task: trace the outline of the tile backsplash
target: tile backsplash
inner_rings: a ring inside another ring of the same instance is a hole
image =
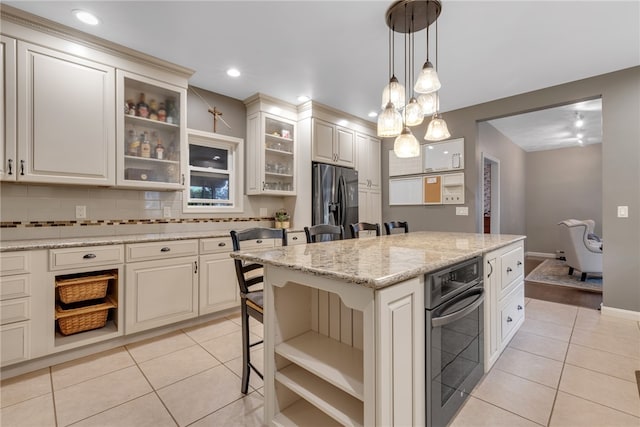
[[[245,197],[243,213],[206,214],[182,214],[182,191],[165,192],[87,187],[30,185],[2,182],[0,186],[0,239],[5,240],[67,237],[81,237],[149,233],[174,232],[244,228],[258,224],[268,226],[273,226],[272,217],[274,212],[283,206],[283,198],[260,196]],[[86,206],[86,219],[75,219],[76,206]],[[165,206],[171,209],[171,218],[162,218]],[[259,216],[260,208],[266,208],[267,215]],[[237,227],[235,222],[242,222]]]

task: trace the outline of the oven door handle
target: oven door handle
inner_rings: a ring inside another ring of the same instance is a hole
[[[450,283],[457,285],[461,287],[474,287],[478,285],[482,280],[482,278],[476,278],[471,282],[467,283],[455,281],[451,281]]]
[[[446,303],[446,306],[450,306],[466,299],[473,295],[478,295],[474,301],[460,310],[444,316],[433,318],[431,321],[432,327],[440,327],[456,321],[466,316],[478,308],[484,301],[484,288],[475,288],[458,296]]]

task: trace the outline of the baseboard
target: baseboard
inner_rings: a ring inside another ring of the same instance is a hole
[[[525,257],[529,257],[548,258],[556,258],[556,254],[551,253],[533,252],[526,252]]]
[[[602,315],[620,318],[630,320],[636,321],[640,321],[640,312],[636,311],[626,310],[617,308],[609,307],[602,305],[601,310]]]

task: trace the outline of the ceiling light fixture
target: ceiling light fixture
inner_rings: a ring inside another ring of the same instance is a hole
[[[425,136],[426,140],[437,141],[451,137],[446,124],[439,113],[439,100],[436,92],[442,87],[437,74],[438,58],[437,21],[442,9],[440,0],[400,0],[391,4],[386,13],[386,23],[389,29],[389,84],[384,88],[382,96],[382,112],[378,117],[378,137],[397,137],[393,147],[397,157],[414,157],[420,155],[420,145],[408,127],[420,125],[426,115],[433,115]],[[415,65],[415,33],[426,28],[426,59],[416,82],[412,84]],[[404,46],[405,86],[400,82],[395,74],[394,64],[395,52],[394,33],[404,34]],[[436,21],[436,69],[429,59],[429,26]],[[409,100],[405,106],[405,99]]]
[[[227,75],[231,77],[239,77],[241,74],[239,70],[235,68],[231,68],[226,71]]]
[[[86,24],[95,26],[96,25],[100,23],[100,21],[96,16],[89,12],[79,9],[75,9],[71,11],[77,19],[82,22]]]
[[[378,113],[374,111],[372,111],[368,113],[368,117],[372,117],[371,118],[379,116],[378,115]]]

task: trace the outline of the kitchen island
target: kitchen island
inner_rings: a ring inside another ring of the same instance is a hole
[[[425,330],[424,275],[477,256],[484,256],[492,272],[495,266],[486,255],[513,247],[521,257],[523,236],[432,232],[414,232],[406,234],[329,242],[234,253],[232,257],[263,264],[265,268],[265,421],[271,425],[425,425]],[[485,328],[490,335],[495,331],[495,314],[486,314]],[[492,298],[493,290],[487,289],[486,298]],[[484,310],[495,310],[491,303]]]

